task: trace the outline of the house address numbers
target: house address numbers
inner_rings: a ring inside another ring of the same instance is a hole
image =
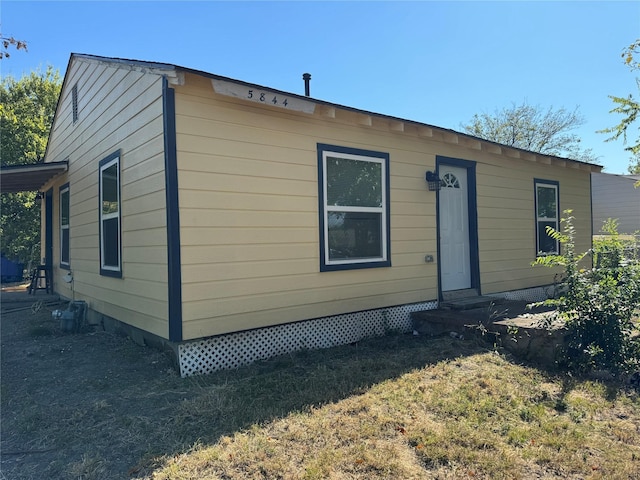
[[[222,80],[212,79],[213,88],[216,93],[266,105],[276,106],[280,108],[312,114],[315,108],[315,103],[296,97],[290,97],[285,94]]]
[[[270,94],[261,90],[256,92],[252,89],[248,89],[247,94],[247,98],[251,100],[257,98],[259,102],[265,103],[266,102],[271,103],[277,106],[287,107],[289,105],[289,101],[287,97],[283,96],[278,99],[278,94]],[[270,101],[269,99],[273,95]]]

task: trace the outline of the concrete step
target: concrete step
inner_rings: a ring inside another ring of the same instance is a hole
[[[460,334],[466,330],[467,326],[476,322],[476,318],[470,318],[465,315],[461,315],[460,311],[438,309],[438,310],[419,311],[411,313],[412,324],[414,332],[421,335],[436,336],[453,332]]]
[[[443,309],[419,311],[410,313],[415,334],[429,336],[449,335],[455,341],[475,336],[500,345],[523,359],[546,366],[554,366],[558,351],[562,346],[566,332],[561,328],[562,324],[555,325],[551,330],[540,326],[539,322],[555,312],[551,306],[540,306],[530,309],[526,301],[510,301],[504,300],[499,304],[479,308],[463,310]]]
[[[500,321],[510,322],[522,316],[527,318],[533,314],[550,311],[552,307],[538,307],[532,310],[528,308],[527,302],[521,301],[510,301],[493,297],[483,297],[492,301],[480,307],[463,309],[440,309],[419,311],[411,313],[413,328],[417,333],[433,336],[453,332],[461,333],[470,328],[476,328],[481,325],[486,327]]]
[[[504,299],[486,296],[471,296],[469,297],[461,298],[440,302],[439,307],[443,309],[456,310],[467,310],[488,307],[502,303]]]

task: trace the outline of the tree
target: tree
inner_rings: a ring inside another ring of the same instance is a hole
[[[3,79],[0,89],[0,115],[1,123],[0,150],[2,154],[0,161],[3,166],[29,163],[38,163],[43,157],[61,86],[61,80],[58,70],[54,71],[53,67],[48,67],[44,73],[38,70],[17,80],[10,76]]]
[[[2,49],[0,52],[0,59],[6,58],[10,58],[9,47],[11,46],[15,47],[17,51],[22,50],[27,51],[27,43],[24,41],[15,39],[13,36],[5,36],[0,33],[0,41],[2,44]]]
[[[577,107],[572,111],[562,108],[555,110],[550,106],[545,112],[541,107],[529,105],[524,102],[520,105],[515,104],[497,111],[492,115],[486,113],[474,115],[468,124],[462,124],[463,130],[468,134],[505,145],[523,149],[548,155],[560,156],[582,161],[592,162],[596,160],[590,149],[583,150],[580,146],[580,137],[570,132],[584,123],[584,119],[580,114]]]
[[[593,242],[593,248],[583,253],[577,253],[575,246],[575,229],[571,210],[564,210],[565,218],[561,218],[562,232],[547,226],[547,233],[564,246],[560,254],[539,256],[532,265],[563,268],[562,295],[557,299],[550,299],[539,303],[556,307],[559,319],[563,321],[567,333],[559,362],[561,366],[580,373],[607,370],[613,373],[634,372],[640,367],[640,343],[639,328],[635,319],[640,312],[640,265],[632,259],[628,245],[618,234],[616,221],[609,219],[603,227],[604,238]],[[585,269],[582,260],[590,255],[594,268]],[[554,321],[551,316],[547,322]]]
[[[37,163],[41,161],[45,152],[50,127],[54,116],[61,85],[59,72],[50,67],[44,73],[37,71],[18,80],[11,77],[5,77],[0,85],[0,160],[1,166]],[[14,194],[2,193],[0,216],[0,234],[2,251],[8,258],[17,259],[26,264],[30,261],[39,261],[40,211],[35,202],[36,192],[22,192]]]
[[[628,97],[609,96],[616,105],[609,113],[616,113],[624,116],[618,125],[599,131],[601,133],[608,133],[613,135],[605,141],[618,140],[621,136],[626,146],[628,140],[627,135],[629,129],[640,117],[640,102],[630,94]],[[640,63],[637,59],[640,54],[640,38],[624,49],[622,55],[624,62],[632,71],[640,69]],[[632,144],[624,149],[631,152],[635,155],[636,163],[640,154],[640,134]],[[636,78],[636,85],[640,91],[640,79]],[[630,171],[634,168],[633,159],[629,169]],[[640,131],[640,125],[637,130]]]
[[[636,154],[630,159],[630,164],[628,168],[628,172],[633,175],[640,175],[640,152]]]

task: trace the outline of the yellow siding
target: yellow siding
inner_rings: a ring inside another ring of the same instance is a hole
[[[549,165],[501,157],[498,162],[488,154],[477,155],[477,189],[481,286],[483,293],[493,293],[553,283],[556,270],[529,266],[535,258],[535,241],[534,178],[559,181],[560,210],[572,209],[578,236],[577,249],[581,251],[590,248],[591,221],[590,208],[590,184],[588,172],[559,166]]]
[[[423,159],[421,152],[410,145],[402,146],[393,133],[376,145],[374,136],[357,128],[311,116],[249,106],[214,96],[210,82],[188,75],[185,87],[176,88],[183,300],[184,339],[365,309],[422,301],[437,297],[436,267],[423,262],[425,252],[435,254],[435,232],[434,195],[426,196],[422,176],[423,162],[434,164],[434,157]],[[392,219],[392,269],[319,273],[318,233],[317,158],[316,146],[319,142],[391,152],[392,212],[399,212]],[[402,164],[386,145],[394,140],[407,161]]]
[[[572,208],[578,220],[579,248],[588,248],[591,228],[589,216],[589,171],[565,166],[566,162],[550,160],[548,165],[536,161],[534,156],[511,151],[501,155],[501,149],[451,134],[405,123],[402,132],[392,131],[399,126],[383,119],[338,109],[327,117],[320,106],[310,115],[240,101],[214,94],[209,80],[188,74],[184,86],[176,87],[177,135],[183,293],[183,336],[187,339],[341,313],[437,299],[438,292],[437,263],[424,263],[425,254],[437,255],[436,193],[427,191],[423,172],[434,169],[437,155],[476,161],[478,234],[482,292],[492,293],[553,283],[553,271],[529,266],[535,258],[534,178],[559,181],[561,209]],[[317,142],[380,151],[390,154],[391,248],[392,268],[319,272]]]
[[[71,290],[60,279],[67,271],[59,269],[59,233],[58,190],[60,185],[69,182],[71,218],[70,229],[71,255],[70,262],[75,281],[75,298],[87,301],[91,309],[163,337],[168,338],[166,219],[165,198],[163,121],[162,116],[162,81],[161,76],[76,57],[70,67],[49,142],[46,161],[69,160],[69,172],[45,187],[54,189],[53,263],[55,290],[67,297],[73,296]],[[98,162],[117,150],[121,150],[122,278],[111,278],[100,275],[98,210]],[[78,83],[78,122],[72,123],[71,88]]]

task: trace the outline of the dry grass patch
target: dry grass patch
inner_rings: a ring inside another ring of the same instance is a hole
[[[273,478],[295,479],[392,478],[484,478],[488,479],[571,478],[637,479],[640,475],[640,445],[638,427],[638,397],[631,394],[614,394],[600,383],[549,377],[537,370],[513,364],[495,353],[482,353],[426,365],[395,378],[381,381],[362,393],[325,405],[298,412],[227,435],[210,445],[199,445],[189,452],[164,460],[152,477],[156,479]]]
[[[182,380],[169,366],[168,359],[158,352],[104,332],[64,335],[52,325],[50,311],[32,315],[3,314],[0,403],[1,474],[15,480],[54,479],[381,479],[538,478],[623,479],[640,478],[640,402],[636,393],[620,390],[618,385],[554,375],[515,364],[476,341],[394,335],[327,350],[298,352],[236,370]]]

